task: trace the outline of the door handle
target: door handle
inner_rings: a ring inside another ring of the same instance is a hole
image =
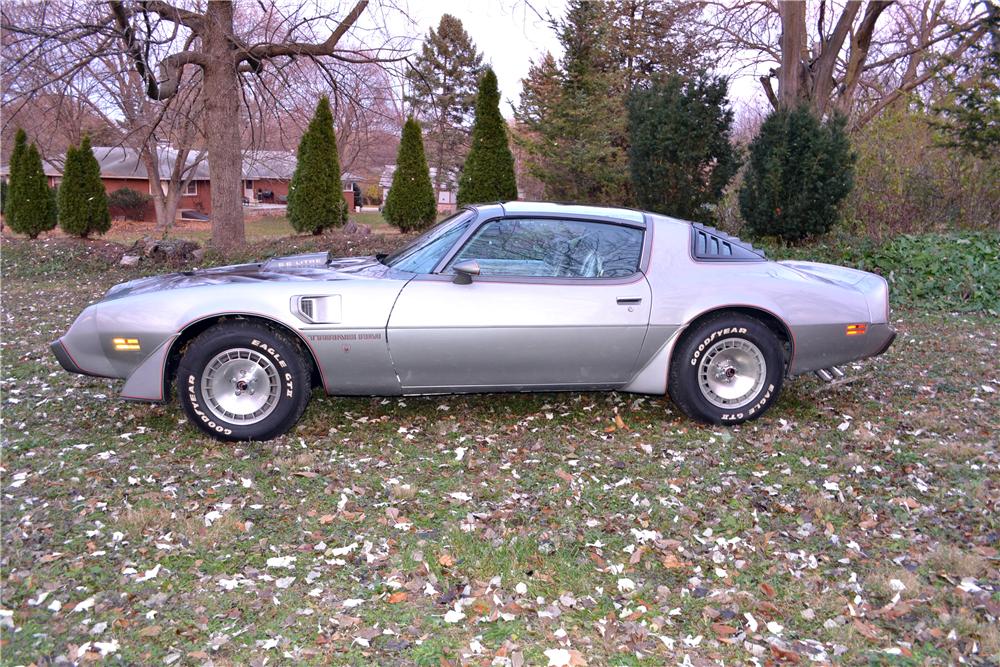
[[[642,297],[617,297],[617,305],[639,305],[642,301]]]

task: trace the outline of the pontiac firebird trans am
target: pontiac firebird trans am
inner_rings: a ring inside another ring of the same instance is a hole
[[[66,371],[125,380],[122,397],[155,403],[169,399],[172,384],[192,424],[222,440],[267,440],[287,432],[302,415],[315,385],[334,395],[397,395],[507,391],[616,390],[669,396],[691,418],[715,424],[735,424],[761,416],[778,398],[784,378],[812,372],[827,380],[843,375],[835,365],[884,353],[893,341],[886,281],[878,275],[825,264],[770,260],[748,244],[709,227],[640,211],[547,203],[510,202],[464,208],[390,256],[337,259],[318,253],[134,280],[112,287],[101,301],[88,307],[51,349]]]

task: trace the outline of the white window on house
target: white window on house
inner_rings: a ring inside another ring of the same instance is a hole
[[[161,191],[164,196],[166,196],[168,192],[168,181],[162,180],[161,179],[160,184]],[[154,194],[153,185],[151,182],[149,185],[149,193],[150,195]]]

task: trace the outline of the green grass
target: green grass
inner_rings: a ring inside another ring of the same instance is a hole
[[[267,216],[248,218],[245,223],[245,231],[248,242],[253,243],[280,239],[296,235],[295,230],[289,224],[286,215],[268,215]],[[146,236],[157,236],[153,224],[141,225],[131,224],[113,226],[111,230],[101,238],[128,246]],[[193,240],[203,244],[211,240],[210,222],[202,222],[180,221],[168,230],[166,237],[171,238]],[[350,214],[350,219],[360,224],[368,225],[374,234],[394,234],[399,233],[384,221],[380,212],[375,211],[365,211]]]
[[[990,611],[997,602],[998,392],[996,320],[989,316],[908,309],[895,315],[900,338],[884,357],[849,366],[854,382],[831,390],[810,377],[789,381],[779,402],[761,420],[733,429],[704,427],[684,419],[665,397],[583,393],[337,399],[316,393],[300,424],[289,435],[268,443],[218,444],[186,425],[178,406],[120,402],[118,382],[65,374],[46,349],[79,312],[112,284],[147,272],[101,264],[101,243],[6,241],[3,249],[2,426],[2,609],[11,610],[14,629],[0,629],[4,664],[53,662],[87,641],[118,642],[110,663],[225,663],[380,664],[490,664],[498,653],[545,666],[548,649],[573,648],[594,665],[751,661],[752,650],[774,658],[769,641],[801,657],[820,646],[830,662],[916,664],[998,659],[1000,638]],[[885,582],[907,572],[906,609],[889,608]],[[247,253],[299,251],[314,240],[304,238],[256,243]],[[316,242],[345,251],[358,241],[331,234]],[[295,556],[290,569],[267,567],[269,557]],[[465,617],[451,624],[444,617],[458,602]],[[205,514],[224,505],[223,517],[206,527]],[[983,590],[979,593],[958,590],[964,575]],[[70,606],[93,597],[93,609],[72,612]],[[414,487],[408,496],[390,491],[399,483]],[[618,413],[628,428],[608,431]],[[136,577],[159,565],[160,571],[146,582]],[[782,625],[780,639],[767,630],[768,621]],[[403,239],[377,238],[386,249]]]

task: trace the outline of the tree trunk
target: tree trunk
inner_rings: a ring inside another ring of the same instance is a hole
[[[779,11],[782,31],[780,37],[781,59],[778,75],[778,101],[783,108],[795,107],[806,95],[805,68],[803,64],[806,59],[806,14],[804,1],[779,2]]]
[[[239,117],[240,85],[233,45],[229,38],[233,30],[233,6],[228,1],[207,2],[204,29],[202,33],[203,50],[207,58],[204,68],[205,130],[211,187],[212,244],[219,249],[239,247],[245,243],[241,186],[242,174]]]

